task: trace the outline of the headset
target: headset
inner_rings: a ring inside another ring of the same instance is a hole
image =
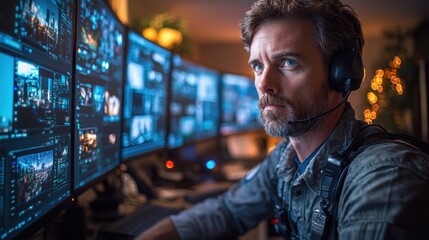
[[[352,47],[348,49],[340,51],[336,53],[331,61],[330,65],[329,74],[329,83],[331,88],[338,92],[344,92],[357,90],[360,86],[364,75],[364,70],[360,47],[360,43],[359,39],[356,39]],[[346,83],[349,79],[350,83]]]

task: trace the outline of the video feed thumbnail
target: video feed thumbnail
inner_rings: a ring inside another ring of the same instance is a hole
[[[73,38],[73,0],[11,0],[6,4],[1,4],[0,14],[2,17],[2,23],[0,27],[0,42],[13,49],[23,51],[24,54],[34,55],[34,57],[42,57],[45,59],[58,60],[62,63],[69,64],[67,71],[71,70]]]
[[[18,179],[17,183],[18,199],[18,203],[24,203],[29,201],[33,199],[51,188],[52,177],[53,169],[53,150],[43,152],[35,153],[18,157],[17,160],[17,169]]]
[[[196,120],[194,116],[190,116],[185,116],[177,117],[171,120],[170,121],[172,132],[169,133],[168,140],[168,145],[171,149],[172,148],[178,147],[190,142],[194,141],[196,137]]]
[[[104,93],[104,114],[107,116],[119,116],[120,112],[120,102],[119,95],[113,90],[106,90]]]
[[[129,103],[128,107],[129,111],[132,116],[143,115],[152,115],[161,118],[165,115],[165,112],[166,96],[161,94],[156,94],[159,92],[153,91],[151,93],[150,94],[148,90],[145,95],[137,92],[133,92],[131,97],[133,99]]]
[[[103,86],[95,85],[88,83],[80,83],[78,89],[79,87],[79,105],[83,107],[87,107],[90,112],[94,112],[105,116],[106,120],[118,121],[119,116],[121,107],[119,94],[113,89],[107,89]]]
[[[179,125],[181,135],[185,138],[192,137],[195,133],[195,119],[192,117],[181,117],[179,121],[180,127]]]
[[[128,82],[127,82],[130,89],[143,89],[144,85],[144,78],[143,80],[144,73],[144,69],[142,65],[137,63],[131,62],[128,63],[127,72],[127,78]]]
[[[197,79],[196,75],[182,71],[176,70],[177,71],[173,71],[173,74],[172,89],[174,89],[173,97],[175,97],[183,99],[189,99],[189,98],[193,101],[195,101],[197,92]]]
[[[93,91],[94,104],[93,109],[96,113],[103,113],[104,109],[104,104],[105,90],[105,86],[95,85]]]
[[[26,107],[30,107],[34,109],[40,109],[51,108],[52,102],[52,93],[50,92],[52,88],[52,76],[41,77],[38,66],[22,61],[17,61],[17,76],[16,80],[17,90],[17,106]]]
[[[140,144],[154,139],[154,126],[153,117],[148,115],[144,116],[136,116],[132,118],[131,122],[131,126],[129,140],[129,144],[131,145]]]
[[[55,49],[59,41],[59,26],[58,28],[59,19],[58,8],[53,1],[41,1],[34,0],[30,1],[23,1],[22,4],[23,9],[22,10],[23,18],[21,30],[21,35],[29,39],[33,42],[38,44],[41,47],[46,50],[51,50]]]
[[[16,63],[15,81],[14,92],[15,90],[14,103],[15,113],[14,117],[15,127],[21,130],[41,128],[49,128],[56,124],[64,124],[69,123],[70,97],[70,77],[52,71],[28,62],[17,60]]]
[[[119,144],[119,127],[115,124],[111,125],[110,125],[103,127],[103,146],[104,148],[108,148],[116,145]]]
[[[80,155],[79,159],[86,159],[97,155],[98,138],[97,133],[97,129],[95,128],[85,128],[87,129],[82,129],[79,131],[80,151]]]
[[[2,81],[0,85],[1,98],[0,117],[0,135],[4,133],[6,134],[12,131],[13,112],[14,98],[14,61],[13,57],[0,53],[0,71],[2,74]]]
[[[92,84],[88,84],[82,83],[79,86],[79,105],[82,106],[92,106],[93,104],[93,88]]]
[[[77,30],[77,63],[76,68],[81,74],[100,77],[104,80],[109,80],[120,81],[122,76],[123,60],[123,40],[124,28],[114,14],[103,1],[81,0],[80,3]]]

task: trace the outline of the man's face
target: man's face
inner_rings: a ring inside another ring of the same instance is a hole
[[[297,136],[316,127],[319,122],[320,118],[302,123],[290,123],[293,121],[305,119],[326,111],[328,104],[328,94],[330,90],[328,85],[326,65],[323,60],[322,54],[315,41],[315,28],[310,22],[296,19],[283,19],[281,20],[271,20],[259,25],[254,34],[250,48],[250,54],[249,63],[255,75],[255,83],[259,96],[259,107],[267,133],[276,137]]]

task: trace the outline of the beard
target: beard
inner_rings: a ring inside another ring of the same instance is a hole
[[[288,98],[271,95],[263,95],[261,99],[259,100],[258,105],[262,119],[264,123],[264,128],[267,133],[268,134],[275,137],[296,137],[316,128],[320,122],[322,118],[317,118],[297,123],[293,123],[293,121],[297,121],[313,117],[327,110],[327,104],[328,90],[327,86],[323,86],[320,92],[312,97],[312,98],[298,104]],[[276,105],[285,107],[281,110],[274,110],[264,111],[264,105]]]

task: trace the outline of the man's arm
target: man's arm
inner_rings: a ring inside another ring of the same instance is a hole
[[[156,224],[138,236],[137,236],[136,240],[152,240],[161,239],[178,240],[180,239],[175,227],[173,223],[169,217],[167,217]]]

